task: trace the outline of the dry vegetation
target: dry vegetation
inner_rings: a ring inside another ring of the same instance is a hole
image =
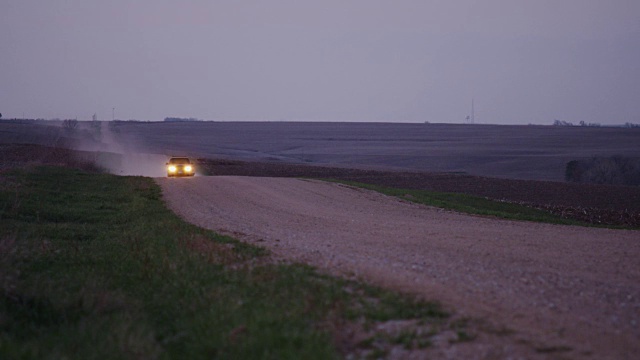
[[[570,182],[600,184],[640,186],[640,158],[632,158],[620,156],[614,156],[610,157],[594,157],[590,159],[582,160],[575,160],[568,163],[566,168],[565,179]]]

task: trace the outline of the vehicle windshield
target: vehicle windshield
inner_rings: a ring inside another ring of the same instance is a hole
[[[188,158],[171,158],[169,161],[170,164],[190,164],[190,162]]]

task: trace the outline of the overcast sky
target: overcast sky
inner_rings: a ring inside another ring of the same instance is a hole
[[[194,0],[173,1],[159,0],[0,0],[0,113],[7,117],[90,119],[95,112],[100,120],[111,120],[113,107],[119,119],[160,120],[167,116],[190,117],[213,120],[296,120],[430,122],[463,123],[475,98],[476,122],[502,124],[550,124],[555,119],[616,124],[640,121],[640,0],[325,0],[319,1],[287,0],[236,1]]]

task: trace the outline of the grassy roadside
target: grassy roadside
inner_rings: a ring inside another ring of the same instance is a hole
[[[556,224],[605,227],[570,219],[566,219],[549,213],[545,211],[531,208],[522,205],[504,202],[500,202],[471,195],[456,193],[444,193],[425,190],[416,190],[392,188],[369,184],[330,179],[323,179],[323,180],[375,191],[387,195],[397,197],[404,200],[435,207],[469,214],[489,216],[505,219],[530,221]],[[605,226],[611,228],[622,228],[615,226]]]
[[[0,353],[0,358],[79,358],[197,358],[328,359],[350,354],[381,356],[393,346],[401,346],[405,349],[428,348],[433,337],[444,332],[454,332],[462,342],[469,338],[468,331],[450,318],[439,305],[399,295],[356,282],[322,275],[303,265],[272,264],[260,265],[259,259],[265,255],[264,250],[183,222],[164,206],[159,189],[152,179],[140,177],[120,177],[55,167],[29,169],[0,173]],[[413,325],[397,334],[377,332],[377,324],[400,319]],[[348,327],[361,335],[346,337],[343,330]]]

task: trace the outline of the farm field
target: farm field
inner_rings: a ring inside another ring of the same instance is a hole
[[[228,157],[237,159],[288,162],[434,172],[454,172],[493,177],[520,179],[563,181],[566,163],[572,160],[600,156],[622,155],[640,157],[640,129],[562,127],[429,124],[347,123],[244,123],[204,122],[200,123],[132,123],[122,125],[122,132],[133,136],[154,152],[183,151],[206,157]]]
[[[566,163],[572,160],[619,155],[633,157],[640,157],[640,129],[575,127],[432,124],[348,123],[244,122],[132,122],[102,123],[102,132],[95,132],[89,122],[82,122],[75,135],[63,132],[59,125],[52,126],[48,123],[10,124],[5,121],[0,123],[0,143],[32,143],[44,145],[63,144],[85,150],[107,150],[119,152],[172,155],[183,154],[196,157],[335,166],[341,167],[409,171],[460,173],[490,177],[515,179],[564,181]]]

